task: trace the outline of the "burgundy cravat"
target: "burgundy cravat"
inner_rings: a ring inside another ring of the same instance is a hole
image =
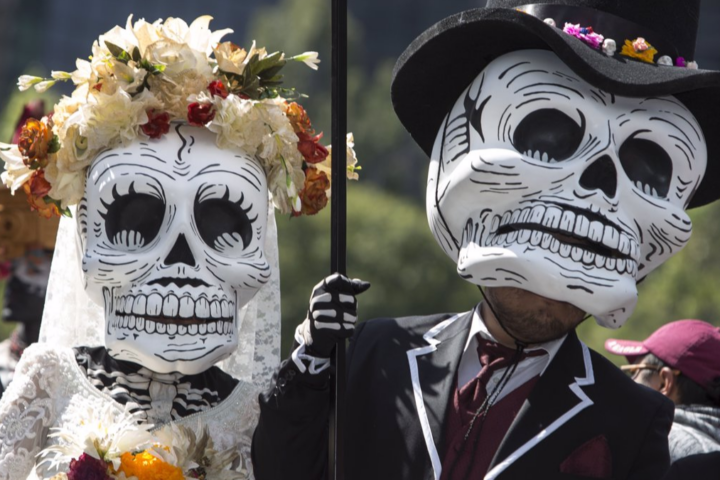
[[[465,479],[468,472],[472,474],[469,478],[473,478],[477,474],[482,478],[506,432],[537,379],[537,376],[519,387],[492,406],[484,420],[477,419],[469,438],[464,440],[471,420],[483,403],[488,394],[487,385],[494,372],[511,365],[515,354],[515,350],[485,339],[479,333],[476,337],[478,345],[478,355],[482,368],[475,378],[459,389],[454,389],[454,394],[448,413],[445,431],[446,452],[444,458],[441,480],[452,480]],[[523,352],[519,361],[527,357],[547,354],[544,350],[535,350],[531,352]],[[472,452],[472,444],[477,446],[477,452]]]
[[[470,421],[473,415],[482,404],[487,394],[487,385],[494,372],[500,369],[510,366],[516,351],[498,343],[487,340],[478,334],[476,338],[478,345],[477,349],[478,355],[482,368],[475,378],[459,389],[458,398],[463,425],[467,425]],[[522,360],[527,354],[523,353]]]

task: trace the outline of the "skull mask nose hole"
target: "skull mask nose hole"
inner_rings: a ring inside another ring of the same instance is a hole
[[[167,266],[182,263],[192,267],[196,267],[196,262],[188,243],[184,234],[180,234],[171,250],[163,263]]]
[[[613,161],[608,155],[603,155],[586,168],[580,179],[580,186],[590,191],[597,190],[601,190],[608,198],[614,198],[617,190],[617,170]]]

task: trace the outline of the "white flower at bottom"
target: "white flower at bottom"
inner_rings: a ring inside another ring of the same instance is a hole
[[[127,409],[122,413],[117,413],[115,405],[109,404],[103,407],[89,406],[78,424],[69,424],[63,428],[51,429],[52,433],[48,436],[58,439],[58,443],[43,450],[37,457],[44,459],[39,463],[49,463],[51,468],[61,464],[68,464],[72,459],[80,457],[84,453],[105,461],[112,462],[116,470],[120,464],[120,457],[123,453],[142,450],[153,444],[153,438],[149,430],[154,426],[150,424],[139,424],[139,418],[130,413]]]
[[[1,174],[2,181],[11,191],[12,194],[31,178],[33,171],[26,167],[23,161],[22,155],[19,150],[17,145],[11,144],[0,143],[0,157],[5,163],[5,171]]]

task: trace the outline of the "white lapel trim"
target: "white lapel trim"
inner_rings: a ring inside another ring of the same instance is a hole
[[[580,412],[594,403],[581,388],[595,383],[592,363],[588,347],[581,341],[581,345],[583,352],[583,357],[585,368],[585,377],[581,378],[575,377],[575,382],[568,386],[571,391],[582,401],[572,408],[511,454],[487,473],[483,480],[494,480],[506,469],[514,462],[528,451],[539,443]]]
[[[456,315],[445,320],[426,332],[422,337],[429,345],[412,349],[407,352],[416,406],[427,449],[431,460],[435,480],[439,480],[442,468],[441,462],[432,433],[424,402],[423,393],[421,387],[418,368],[417,357],[428,354],[437,350],[437,346],[442,341],[435,339],[438,334],[461,317],[468,314],[466,313]]]

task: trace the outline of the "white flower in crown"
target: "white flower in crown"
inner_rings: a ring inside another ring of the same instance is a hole
[[[319,60],[316,51],[288,57],[281,52],[270,53],[255,44],[248,50],[221,39],[233,30],[226,29],[213,32],[209,28],[210,16],[199,17],[189,25],[181,19],[171,18],[150,23],[142,19],[135,22],[129,16],[125,28],[116,26],[93,42],[90,60],[76,60],[76,70],[72,72],[54,71],[49,79],[24,75],[18,79],[20,90],[32,88],[42,92],[60,81],[73,81],[75,89],[71,96],[62,98],[55,106],[53,116],[26,122],[17,148],[5,147],[0,156],[9,164],[2,181],[14,191],[22,186],[33,209],[46,216],[68,214],[67,206],[78,203],[83,194],[86,169],[100,150],[127,145],[138,138],[159,138],[168,132],[171,121],[182,121],[216,132],[218,147],[241,149],[257,158],[265,170],[275,206],[283,212],[295,215],[316,213],[327,204],[326,194],[317,195],[319,185],[329,192],[329,175],[326,169],[309,184],[304,171],[327,159],[328,150],[319,143],[322,135],[315,132],[303,108],[291,100],[298,95],[293,89],[282,88],[280,70],[290,61],[301,62],[316,70]],[[313,199],[305,198],[310,188]],[[357,176],[353,168],[347,174]]]

